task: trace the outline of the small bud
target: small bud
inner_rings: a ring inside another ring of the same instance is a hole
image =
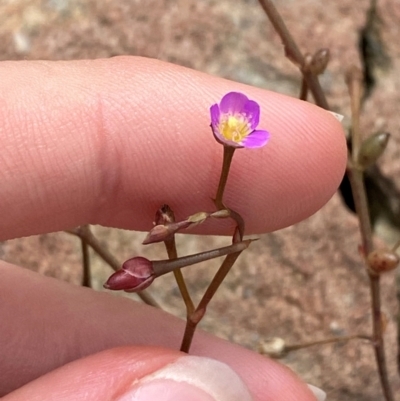
[[[144,245],[165,241],[173,237],[174,233],[169,230],[169,227],[164,225],[155,225],[150,231],[145,238],[142,243]]]
[[[210,216],[214,218],[225,218],[230,217],[230,211],[226,209],[222,209],[212,213]]]
[[[400,260],[399,256],[395,253],[391,251],[387,250],[375,250],[370,253],[367,257],[368,266],[372,272],[376,274],[380,274],[395,269],[398,265]]]
[[[323,73],[325,70],[328,64],[330,57],[329,49],[325,48],[318,50],[312,57],[312,59],[309,66],[310,71],[315,75],[319,75]]]
[[[188,217],[187,220],[189,222],[193,224],[200,224],[204,222],[210,215],[210,213],[204,212],[199,212],[195,214]]]
[[[366,168],[374,164],[384,151],[386,149],[390,135],[389,133],[378,133],[370,136],[362,142],[359,152],[358,159],[358,163],[361,167]]]
[[[110,276],[104,286],[104,288],[112,290],[123,290],[127,292],[138,292],[148,287],[154,281],[155,277],[152,262],[145,258],[141,257],[135,257],[124,262],[122,268]]]
[[[285,341],[281,338],[275,337],[262,341],[259,346],[259,352],[263,354],[265,354],[273,358],[280,358],[284,356],[285,356],[286,352],[285,351],[286,346]]]
[[[169,223],[173,223],[175,221],[175,217],[173,212],[171,208],[168,205],[164,204],[156,212],[154,224],[157,225],[165,225]]]
[[[144,245],[165,241],[171,239],[175,233],[182,229],[188,228],[188,227],[193,224],[188,221],[189,220],[185,220],[180,222],[172,223],[165,225],[157,225],[152,228],[142,243]]]

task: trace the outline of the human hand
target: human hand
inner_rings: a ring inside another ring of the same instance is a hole
[[[307,217],[323,205],[334,193],[343,175],[347,153],[341,125],[327,112],[304,102],[153,60],[127,57],[105,60],[66,62],[4,62],[0,64],[1,82],[0,124],[2,156],[0,208],[2,212],[1,240],[59,230],[89,223],[146,231],[155,211],[162,203],[169,203],[183,216],[206,209],[218,180],[221,150],[215,143],[209,128],[209,106],[227,92],[235,90],[244,93],[261,104],[261,125],[271,132],[271,140],[264,149],[238,152],[231,170],[226,195],[229,205],[243,215],[249,233],[260,233],[284,227]],[[182,355],[177,351],[184,323],[161,311],[123,299],[66,284],[2,262],[0,289],[3,299],[0,306],[2,350],[0,394],[9,394],[3,400],[118,399],[141,377],[177,360]],[[311,392],[285,367],[242,348],[200,332],[195,337],[191,353],[224,361],[237,372],[250,390],[255,401],[282,400],[313,400]],[[200,227],[203,234],[225,229],[219,225]],[[217,373],[210,371],[210,383]],[[26,383],[21,389],[11,392]]]

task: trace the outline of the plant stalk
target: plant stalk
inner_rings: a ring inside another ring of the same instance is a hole
[[[360,232],[362,241],[362,250],[365,257],[369,255],[373,250],[373,236],[364,181],[364,173],[358,164],[358,155],[361,143],[361,136],[359,124],[359,119],[362,90],[362,82],[359,70],[352,68],[347,76],[347,82],[351,98],[352,118],[352,151],[351,162],[348,163],[348,172],[357,215],[358,216]],[[381,385],[386,401],[394,401],[389,382],[384,346],[382,315],[381,310],[380,281],[380,276],[372,273],[367,267],[367,271],[370,282],[371,303],[373,332],[373,342],[376,360],[378,368]]]
[[[267,15],[274,28],[280,37],[284,45],[286,57],[299,67],[308,86],[314,98],[316,104],[324,109],[329,110],[329,106],[318,79],[311,71],[302,71],[305,61],[303,54],[300,51],[294,39],[290,33],[283,20],[276,8],[272,0],[258,0],[261,6]]]
[[[105,261],[114,271],[118,271],[122,265],[118,261],[110,252],[107,248],[103,246],[93,234],[88,226],[82,226],[69,230],[64,231],[78,237],[85,242]],[[160,308],[160,306],[150,294],[145,290],[137,293],[141,300],[148,305]]]

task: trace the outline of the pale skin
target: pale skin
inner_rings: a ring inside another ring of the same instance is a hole
[[[47,232],[58,231],[87,223],[149,231],[156,210],[163,203],[171,204],[179,218],[211,208],[217,185],[222,157],[221,145],[216,143],[209,128],[209,107],[229,91],[240,91],[261,104],[261,128],[271,131],[271,140],[264,148],[256,150],[237,150],[226,190],[226,203],[241,214],[246,222],[246,233],[263,233],[296,223],[318,210],[334,193],[344,172],[347,153],[341,124],[327,112],[304,102],[153,60],[129,57],[106,60],[57,62],[4,62],[0,64],[0,117],[1,159],[0,180],[1,240]],[[184,323],[161,311],[107,294],[72,286],[1,262],[0,303],[1,372],[0,393],[6,401],[70,399],[109,400],[135,378],[164,366],[180,356],[178,350]],[[280,364],[200,331],[195,337],[191,353],[218,359],[230,365],[244,380],[256,401],[312,401],[313,396],[299,378]],[[203,233],[231,234],[231,225],[207,225],[198,229]]]

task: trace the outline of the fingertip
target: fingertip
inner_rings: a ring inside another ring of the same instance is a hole
[[[81,399],[97,401],[115,399],[122,395],[135,381],[147,376],[173,362],[180,356],[179,352],[164,348],[148,347],[119,347],[100,352],[67,364],[27,384],[2,399],[6,401],[38,400],[42,401],[59,400],[77,400]]]
[[[219,102],[225,94],[234,90],[244,94],[261,105],[260,129],[270,132],[269,143],[263,149],[238,151],[234,159],[226,191],[226,203],[245,218],[249,234],[275,230],[292,224],[312,214],[330,199],[339,184],[344,171],[346,152],[343,131],[340,125],[329,113],[306,102],[159,61],[133,57],[120,57],[107,60],[48,62],[3,63],[0,68],[10,78],[0,87],[5,99],[0,106],[0,130],[4,131],[2,138],[3,147],[2,194],[0,208],[7,211],[3,219],[0,235],[2,239],[58,230],[89,223],[95,223],[128,229],[149,230],[155,210],[163,203],[169,203],[183,219],[198,211],[213,208],[211,199],[215,194],[221,168],[222,148],[215,142],[210,129],[210,106]],[[206,233],[227,233],[227,228],[213,228]]]

